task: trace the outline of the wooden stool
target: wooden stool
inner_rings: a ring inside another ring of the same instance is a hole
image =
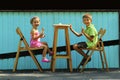
[[[53,49],[54,55],[52,57],[51,66],[52,72],[55,72],[55,67],[56,59],[59,58],[66,58],[67,60],[67,67],[69,67],[71,73],[72,71],[72,61],[71,57],[70,44],[69,38],[68,29],[69,25],[63,24],[54,24],[54,36]],[[56,46],[57,48],[57,41],[58,33],[58,29],[62,29],[65,30],[65,34],[66,44],[66,54],[63,55],[61,54],[58,55],[56,52],[57,52],[56,48],[57,50]]]

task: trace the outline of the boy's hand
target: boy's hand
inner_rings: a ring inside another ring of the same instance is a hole
[[[84,28],[82,26],[82,31],[80,32],[84,33]]]
[[[72,25],[70,24],[69,28],[72,29]]]

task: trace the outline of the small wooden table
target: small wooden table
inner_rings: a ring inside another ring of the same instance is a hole
[[[51,66],[52,72],[55,72],[55,67],[56,59],[59,58],[66,58],[67,60],[67,66],[70,70],[71,73],[72,71],[72,61],[71,56],[70,43],[69,39],[68,28],[70,25],[64,24],[56,24],[52,25],[54,26],[54,36],[53,45],[53,49],[54,55],[52,57]],[[58,31],[60,29],[61,29],[65,30],[65,34],[66,46],[66,54],[62,55],[63,54],[59,54],[55,53],[57,52],[57,45]]]

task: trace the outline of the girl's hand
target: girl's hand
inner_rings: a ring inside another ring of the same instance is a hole
[[[44,28],[42,28],[42,32],[40,32],[44,34]]]
[[[42,38],[44,34],[42,33],[40,33],[39,37]]]
[[[42,28],[42,30],[39,36],[41,38],[45,37],[44,32],[44,28]]]

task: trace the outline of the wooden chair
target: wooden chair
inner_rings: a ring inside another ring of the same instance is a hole
[[[109,71],[107,62],[106,58],[106,54],[104,48],[104,44],[102,40],[102,38],[106,32],[106,30],[101,28],[98,33],[98,41],[96,45],[94,47],[90,48],[80,48],[83,50],[87,50],[87,53],[85,53],[89,55],[89,56],[86,60],[84,64],[83,63],[81,70],[80,67],[81,66],[79,63],[78,68],[79,70],[80,68],[80,72],[82,72],[89,60],[95,51],[99,51],[100,52],[100,56],[102,64],[102,69],[104,69],[104,63],[106,66],[106,70]],[[103,57],[104,55],[104,59]]]
[[[44,49],[42,47],[38,48],[30,48],[29,45],[26,40],[21,31],[19,27],[17,27],[16,30],[17,34],[20,36],[20,40],[18,46],[18,48],[15,60],[14,65],[13,72],[15,72],[17,67],[19,55],[20,55],[20,51],[28,51],[30,55],[34,61],[40,72],[43,72],[41,67],[38,61],[34,55],[32,51],[33,50]],[[23,41],[24,45],[24,47],[21,46]]]

